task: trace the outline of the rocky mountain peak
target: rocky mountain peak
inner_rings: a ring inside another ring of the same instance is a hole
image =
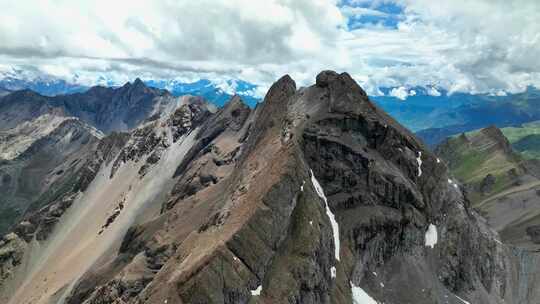
[[[25,303],[38,296],[50,303],[61,297],[67,303],[243,303],[396,303],[509,303],[519,283],[515,281],[513,258],[477,213],[470,206],[459,185],[448,176],[446,166],[409,132],[371,102],[361,87],[346,73],[323,71],[317,77],[314,85],[299,89],[287,74],[272,85],[261,105],[253,111],[236,96],[218,111],[211,111],[200,102],[184,102],[167,117],[147,121],[132,131],[111,154],[112,164],[104,160],[92,168],[94,178],[85,190],[57,208],[71,211],[54,219],[55,229],[47,229],[46,238],[53,238],[45,250],[34,252],[32,247],[11,236],[0,244],[13,244],[5,248],[18,253],[5,259],[6,280],[0,281],[0,294],[7,303]],[[24,258],[32,254],[47,262],[34,267],[27,278]],[[19,282],[15,278],[25,278],[23,285],[4,293],[2,288]],[[39,219],[46,217],[57,207],[47,206],[45,214],[35,216]],[[80,251],[79,240],[87,247]],[[69,260],[60,257],[70,252]]]
[[[501,149],[506,153],[512,153],[512,148],[510,143],[506,137],[504,135],[500,129],[495,126],[492,126],[485,128],[480,131],[481,133],[482,134],[491,140],[493,145]]]
[[[143,81],[139,78],[137,77],[133,83],[133,86],[136,87],[144,87],[142,86],[146,87],[146,86]]]
[[[279,79],[271,86],[264,99],[264,105],[268,104],[273,105],[274,103],[286,101],[288,97],[292,96],[296,91],[296,84],[294,80],[288,75],[284,75]]]

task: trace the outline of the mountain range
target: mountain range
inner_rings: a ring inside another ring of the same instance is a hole
[[[218,106],[222,106],[234,95],[242,96],[246,103],[253,107],[260,101],[261,97],[257,95],[257,86],[246,81],[231,79],[217,82],[206,79],[201,79],[191,82],[172,79],[164,80],[157,80],[150,79],[142,81],[149,87],[160,89],[165,89],[175,96],[194,95],[203,97]],[[9,92],[28,89],[41,95],[50,97],[76,93],[83,93],[93,87],[86,84],[82,84],[77,75],[71,80],[67,80],[50,75],[39,73],[34,73],[16,70],[9,73],[0,73],[0,96],[4,95]],[[105,77],[101,77],[93,82],[99,87],[117,88],[122,86],[116,82]]]
[[[487,164],[502,164],[493,171],[495,182],[485,182],[485,194],[494,196],[503,192],[495,184],[508,173],[523,183],[535,179],[534,166],[527,167],[498,129],[492,128],[461,136],[433,153],[424,143],[372,101],[349,74],[324,71],[317,76],[313,85],[299,88],[290,76],[283,76],[271,86],[263,101],[253,108],[236,95],[220,108],[200,97],[177,97],[165,90],[149,88],[140,79],[118,88],[97,87],[82,93],[46,97],[25,89],[0,98],[2,160],[0,170],[3,193],[0,212],[4,235],[0,242],[0,298],[3,303],[291,303],[535,303],[539,301],[538,274],[529,267],[540,261],[534,242],[518,242],[520,233],[536,237],[536,225],[520,226],[515,235],[492,224],[496,209],[477,209],[480,198],[470,191],[486,178],[480,170]],[[487,160],[467,163],[470,154],[483,156]]]
[[[379,94],[369,97],[398,121],[414,132],[432,148],[450,136],[494,125],[500,128],[509,127],[517,127],[522,124],[540,120],[540,90],[530,87],[521,93],[496,95],[490,94],[475,94],[456,92],[449,92],[441,88],[431,86],[425,87],[416,86],[404,88],[391,87],[378,89]],[[242,80],[231,79],[217,82],[206,79],[201,79],[191,82],[173,79],[165,80],[142,80],[147,87],[166,90],[173,96],[193,95],[202,97],[221,108],[233,95],[238,95],[251,107],[255,107],[261,99],[259,86]],[[28,89],[45,96],[52,96],[87,92],[91,87],[81,84],[77,75],[70,81],[49,75],[15,70],[9,73],[0,74],[0,96],[15,90]],[[94,82],[106,87],[117,88],[122,87],[106,77],[101,77]],[[405,90],[408,96],[396,97],[394,91]]]
[[[452,117],[454,120],[440,126],[433,127],[418,131],[416,134],[431,146],[435,146],[446,138],[450,136],[494,125],[500,128],[515,126],[520,126],[521,124],[540,120],[540,91],[534,88],[529,87],[525,92],[517,94],[512,94],[505,96],[487,96],[479,95],[477,99],[464,99],[465,103],[450,111],[429,118],[429,120],[441,121],[445,121],[447,117]]]

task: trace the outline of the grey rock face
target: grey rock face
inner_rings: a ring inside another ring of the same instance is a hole
[[[9,233],[3,237],[0,241],[0,282],[9,279],[13,274],[14,269],[21,263],[27,244],[14,233]]]
[[[25,214],[34,212],[50,202],[59,199],[67,192],[76,192],[87,184],[89,172],[84,173],[88,165],[84,164],[87,151],[98,144],[98,139],[89,127],[76,119],[66,119],[47,135],[33,142],[24,152],[14,159],[0,161],[0,175],[3,176],[0,188],[3,194],[0,200],[0,232],[5,232],[7,228],[19,221]]]
[[[94,87],[85,92],[51,97],[43,96],[29,90],[18,91],[3,97],[0,103],[0,129],[12,127],[23,121],[31,119],[48,112],[53,111],[60,115],[76,117],[107,134],[116,131],[127,131],[135,128],[155,114],[160,114],[160,107],[175,103],[177,99],[164,90],[147,87],[139,78],[133,83],[127,83],[119,88]]]
[[[540,299],[534,291],[538,277],[526,271],[538,258],[527,252],[514,251],[500,242],[498,236],[475,211],[460,187],[449,178],[447,167],[407,130],[370,102],[366,94],[348,74],[326,71],[318,75],[314,86],[297,90],[295,82],[285,75],[271,87],[262,104],[252,111],[236,97],[214,114],[195,104],[182,106],[167,120],[150,120],[132,132],[114,163],[143,161],[139,174],[149,173],[176,135],[193,134],[195,141],[171,177],[174,186],[164,199],[156,201],[159,213],[127,228],[118,251],[109,254],[73,284],[74,288],[66,296],[66,303],[354,303],[359,292],[381,303],[534,303]],[[51,206],[40,219],[52,217],[58,209]],[[173,133],[162,134],[163,126]]]

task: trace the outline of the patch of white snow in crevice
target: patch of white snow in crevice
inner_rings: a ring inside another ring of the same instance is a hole
[[[333,266],[331,268],[331,278],[336,278],[336,272],[337,274],[336,268],[337,267]]]
[[[260,295],[262,291],[262,285],[258,286],[255,290],[251,290],[251,295],[254,296],[260,296]]]
[[[353,304],[378,304],[378,302],[376,301],[370,296],[361,288],[357,286],[356,286],[351,282],[350,281],[352,296]]]
[[[435,248],[433,247],[437,244],[438,238],[437,228],[435,225],[431,224],[430,224],[425,234],[425,246],[428,247]]]
[[[459,187],[457,183],[450,179],[448,179],[448,183],[454,187],[456,189],[460,188]]]
[[[316,191],[320,198],[324,200],[326,212],[330,220],[333,232],[335,248],[335,256],[336,260],[340,261],[340,244],[339,231],[339,227],[334,215],[330,209],[328,203],[327,199],[321,186],[315,177],[312,170],[310,170],[312,183]]]
[[[422,161],[421,156],[422,158],[422,152],[420,151],[418,151],[418,157],[416,158],[418,165],[418,177],[421,177],[422,175],[422,170],[421,165],[422,167]]]
[[[469,304],[471,303],[463,299],[456,295],[453,295],[465,304]]]

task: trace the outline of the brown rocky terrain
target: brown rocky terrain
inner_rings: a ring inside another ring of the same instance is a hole
[[[473,208],[463,190],[449,175],[447,167],[407,130],[373,104],[348,74],[326,71],[319,74],[313,86],[298,89],[290,76],[281,77],[269,90],[263,103],[252,111],[237,96],[215,113],[202,102],[189,101],[167,116],[147,121],[131,132],[121,148],[110,150],[95,169],[96,173],[87,187],[78,192],[44,236],[24,235],[16,230],[5,236],[0,244],[0,299],[7,303],[409,303],[534,303],[540,300],[536,274],[529,270],[538,260],[533,254],[517,252],[499,241],[499,236]],[[45,207],[48,214],[65,205]]]

